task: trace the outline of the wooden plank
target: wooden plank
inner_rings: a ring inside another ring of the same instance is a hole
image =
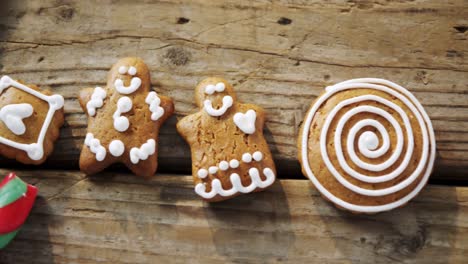
[[[434,123],[439,150],[437,164],[436,177],[464,178],[468,167],[468,41],[468,8],[465,0],[445,1],[326,1],[220,1],[199,0],[195,1],[64,1],[49,0],[33,1],[2,1],[0,24],[1,74],[8,74],[49,88],[66,96],[66,123],[54,153],[45,167],[76,167],[86,128],[86,119],[76,100],[78,90],[87,86],[103,85],[110,65],[122,56],[141,56],[151,68],[154,89],[175,99],[176,116],[163,127],[160,145],[161,171],[175,171],[174,165],[185,174],[190,172],[188,147],[177,134],[175,128],[176,118],[194,111],[193,90],[197,82],[208,76],[223,75],[234,84],[241,100],[257,104],[267,110],[266,136],[278,165],[280,175],[300,175],[300,169],[296,157],[296,137],[299,126],[309,105],[325,86],[351,78],[367,76],[382,77],[406,86],[420,99]]]
[[[298,263],[382,263],[394,262],[409,263],[464,263],[468,257],[468,187],[429,186],[413,201],[403,208],[376,215],[354,215],[338,210],[322,199],[307,180],[280,180],[265,192],[241,196],[224,202],[209,204],[203,202],[195,195],[190,177],[160,175],[149,181],[127,174],[103,174],[87,178],[79,172],[61,171],[19,171],[17,175],[39,187],[40,195],[32,213],[15,240],[0,255],[0,263],[63,263],[162,263],[166,261],[185,263],[270,263],[275,262]],[[8,172],[0,169],[0,176]]]

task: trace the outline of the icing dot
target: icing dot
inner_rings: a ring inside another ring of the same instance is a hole
[[[246,163],[250,163],[252,160],[252,155],[249,153],[244,153],[242,156],[242,161]]]
[[[131,66],[128,70],[128,74],[133,76],[134,75],[137,73],[137,69],[135,67]]]
[[[218,92],[223,92],[225,89],[225,84],[221,82],[219,83],[217,83],[215,87],[215,91]]]
[[[120,116],[114,120],[114,127],[117,131],[122,132],[126,131],[127,130],[129,126],[129,122],[128,118],[124,117],[125,116]]]
[[[210,84],[209,86],[208,84],[205,88],[205,93],[209,95],[213,94],[215,91],[215,86]]]
[[[118,70],[119,73],[121,74],[125,74],[127,71],[127,67],[125,66],[120,66]]]
[[[203,179],[203,178],[207,177],[208,173],[209,172],[205,169],[202,169],[198,170],[198,174],[197,172],[198,177]]]
[[[257,152],[254,152],[252,156],[255,161],[261,161],[263,157],[262,153],[259,151],[255,151]]]
[[[366,132],[362,133],[359,139],[359,142],[368,149],[370,150],[374,150],[378,147],[379,143],[379,140],[377,136],[374,132],[368,131],[364,131]]]
[[[64,103],[64,99],[63,96],[55,94],[49,97],[49,103],[51,108],[57,110],[63,107]]]
[[[229,163],[231,168],[235,168],[239,167],[239,161],[235,159],[232,159]]]
[[[214,166],[210,166],[208,170],[210,174],[214,174],[218,171],[218,167]]]
[[[125,149],[124,143],[122,141],[118,140],[114,140],[110,143],[109,147],[109,151],[113,156],[118,157],[122,155]]]
[[[119,99],[117,105],[118,109],[122,112],[125,113],[131,110],[132,108],[132,101],[128,96],[127,98],[126,96]]]
[[[32,143],[34,144],[30,144],[27,149],[27,153],[30,159],[31,158],[33,160],[40,160],[43,156],[44,153],[43,150],[42,146],[37,143]]]
[[[226,161],[221,161],[219,164],[219,168],[223,171],[227,170],[229,167],[229,163]]]

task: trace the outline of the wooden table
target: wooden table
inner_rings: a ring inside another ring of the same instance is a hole
[[[61,94],[66,98],[66,122],[53,154],[44,165],[33,167],[2,159],[1,176],[14,169],[25,180],[38,186],[40,195],[31,215],[16,239],[0,255],[0,263],[155,263],[174,262],[213,263],[222,262],[261,263],[282,262],[305,263],[468,263],[468,187],[468,144],[468,2],[461,0],[449,1],[301,1],[214,1],[204,0],[150,1],[6,0],[0,3],[0,72]],[[391,80],[408,88],[423,104],[434,124],[438,147],[435,173],[431,177],[431,184],[408,206],[384,214],[355,216],[338,210],[323,200],[301,173],[297,159],[296,138],[301,121],[314,98],[328,85],[355,77],[379,77]],[[194,194],[190,174],[190,159],[188,147],[174,129],[177,119],[194,111],[193,90],[199,80],[214,75],[222,76],[233,83],[240,99],[263,106],[267,112],[266,136],[274,155],[281,179],[270,190],[210,205],[199,200]],[[151,69],[153,89],[175,99],[176,113],[162,128],[160,143],[160,171],[152,180],[146,181],[131,175],[119,165],[101,174],[87,177],[79,172],[77,162],[86,131],[86,118],[76,98],[80,88],[104,85],[108,69],[119,57],[140,56]]]

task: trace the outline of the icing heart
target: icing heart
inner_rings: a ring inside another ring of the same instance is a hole
[[[248,110],[245,114],[239,112],[235,114],[233,118],[234,122],[238,128],[247,134],[252,134],[255,132],[255,128],[256,112],[253,110]]]
[[[22,135],[26,132],[26,128],[23,122],[23,119],[28,117],[33,114],[33,109],[32,105],[25,103],[20,104],[12,104],[4,106],[0,111],[0,120],[16,135]]]

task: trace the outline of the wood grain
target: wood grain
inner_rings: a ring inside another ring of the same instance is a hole
[[[187,176],[160,175],[149,181],[127,174],[102,174],[87,178],[80,172],[56,171],[19,171],[17,175],[39,187],[40,195],[30,216],[15,240],[0,253],[0,263],[61,263],[271,263],[275,262],[302,263],[464,263],[468,257],[468,187],[454,187],[429,186],[413,201],[403,208],[377,215],[354,215],[340,211],[322,199],[307,180],[280,180],[265,192],[240,196],[229,201],[211,204],[202,202],[194,193],[191,177]],[[0,175],[6,174],[7,170],[0,170]]]
[[[80,88],[105,84],[107,70],[119,58],[125,56],[141,56],[151,68],[153,86],[157,91],[174,98],[177,117],[173,117],[162,129],[160,146],[161,170],[189,173],[190,161],[188,147],[177,134],[175,128],[176,119],[194,111],[193,90],[197,82],[208,76],[222,75],[233,83],[241,100],[259,105],[267,110],[266,136],[278,165],[280,176],[300,175],[295,143],[299,126],[309,105],[325,86],[351,78],[374,76],[388,79],[407,87],[421,101],[433,121],[437,136],[438,154],[435,178],[465,178],[468,167],[468,13],[467,2],[463,0],[446,1],[326,1],[210,1],[206,0],[148,1],[117,0],[113,1],[44,0],[36,1],[2,1],[0,24],[0,72],[46,87],[66,97],[66,123],[53,155],[44,167],[76,168],[79,152],[85,135],[86,119],[75,98]]]

